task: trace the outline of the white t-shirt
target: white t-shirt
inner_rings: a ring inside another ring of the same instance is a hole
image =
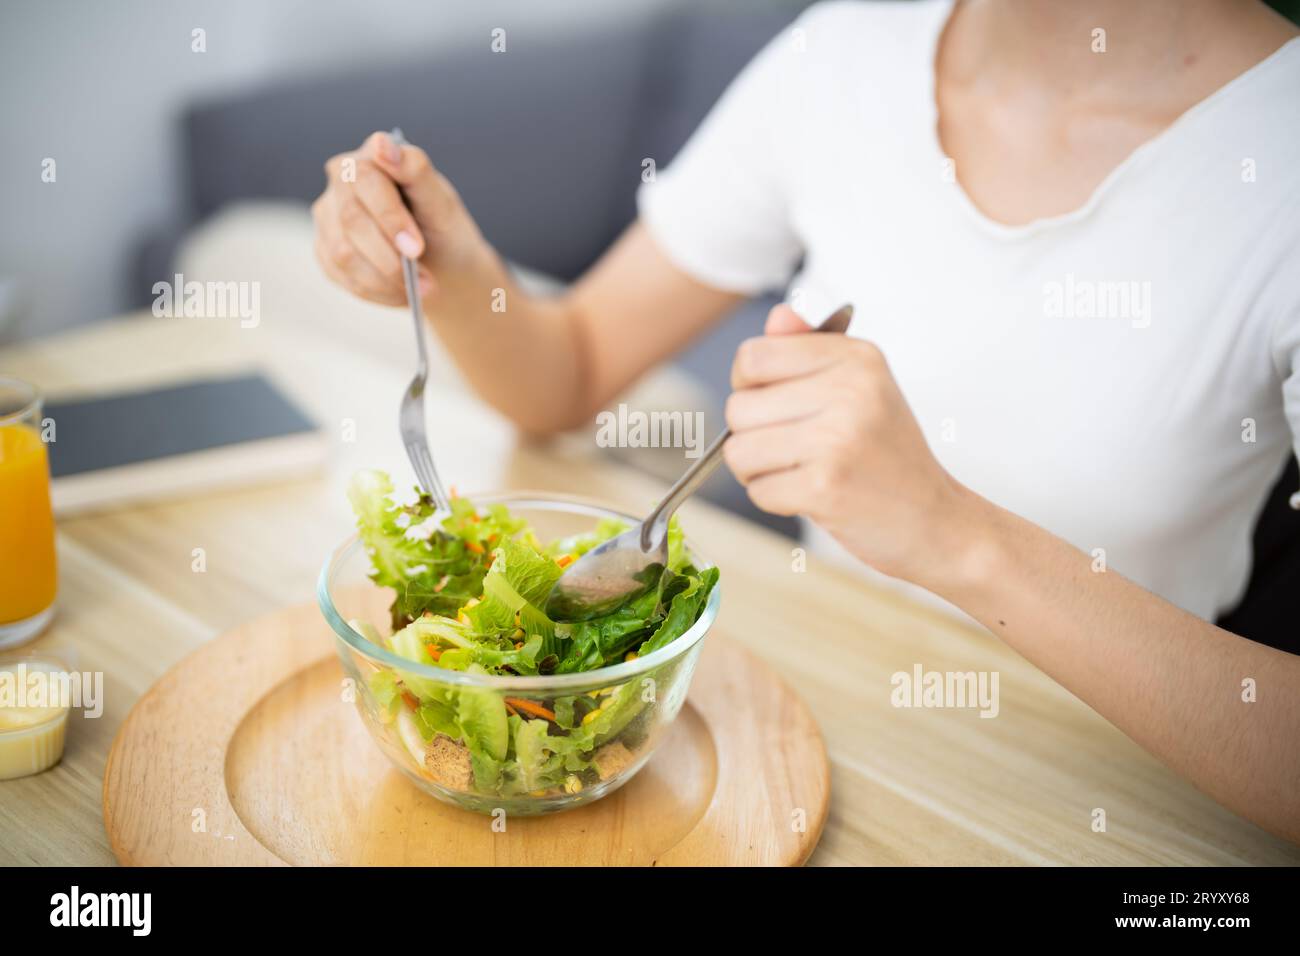
[[[711,286],[750,294],[786,286],[795,309],[815,321],[845,301],[857,307],[850,333],[878,343],[941,465],[971,489],[1071,542],[1142,585],[1207,619],[1237,603],[1249,577],[1253,523],[1300,430],[1300,39],[1289,44],[1206,99],[1128,157],[1077,211],[1018,226],[1001,225],[978,211],[955,180],[937,137],[933,56],[952,1],[818,3],[769,44],[737,78],[678,157],[639,193],[640,216],[671,261]]]

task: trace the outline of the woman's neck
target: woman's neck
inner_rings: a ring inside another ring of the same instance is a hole
[[[1133,90],[1162,86],[1177,88],[1179,77],[1209,68],[1209,73],[1225,73],[1214,82],[1223,82],[1270,54],[1297,32],[1292,25],[1256,0],[1013,0],[959,0],[949,31],[960,36],[948,65],[954,74],[988,90],[1023,89],[1027,84],[1047,97],[1100,103],[1131,98]],[[1183,99],[1182,95],[1170,88],[1171,99]]]

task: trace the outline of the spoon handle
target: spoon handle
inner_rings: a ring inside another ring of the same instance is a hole
[[[647,554],[666,536],[668,522],[679,506],[709,478],[722,461],[722,446],[732,433],[728,427],[721,432],[701,455],[682,475],[673,485],[651,514],[642,522],[641,550]]]
[[[664,539],[671,516],[685,500],[691,496],[712,474],[721,462],[723,445],[731,435],[730,427],[726,427],[671,487],[664,497],[642,524],[640,545],[643,552],[648,553]],[[846,304],[834,312],[812,331],[842,333],[846,330],[853,314],[853,306]]]

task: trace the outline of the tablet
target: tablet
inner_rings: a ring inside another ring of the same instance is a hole
[[[47,439],[55,514],[64,515],[123,504],[302,476],[318,470],[326,460],[326,445],[319,427],[264,375],[255,372],[61,400],[52,399],[45,404],[46,431],[52,421],[52,440]]]

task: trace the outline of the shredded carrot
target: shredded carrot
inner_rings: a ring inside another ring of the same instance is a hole
[[[472,540],[466,542],[466,549],[474,553],[479,554],[484,553],[484,547],[477,542]]]
[[[413,710],[419,708],[418,699],[408,691],[402,691],[402,698],[409,708]]]
[[[426,645],[426,649],[434,661],[438,661],[444,651],[435,644],[430,643]]]
[[[509,714],[514,716],[518,716],[518,711],[512,706],[507,702],[505,706]]]
[[[508,706],[513,705],[516,709],[555,723],[556,717],[554,712],[535,702],[526,699],[506,697],[505,701]]]
[[[556,559],[556,562],[559,567],[564,568],[571,564],[575,559],[574,555],[570,554],[565,554]]]

